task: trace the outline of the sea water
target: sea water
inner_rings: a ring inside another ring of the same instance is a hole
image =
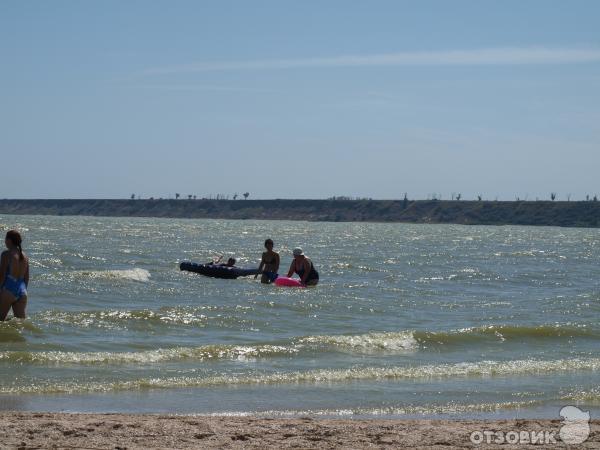
[[[0,323],[0,409],[25,410],[140,412],[219,414],[428,417],[556,417],[561,406],[570,404],[600,412],[600,230],[538,227],[335,223],[28,216],[0,216],[0,229],[21,229],[32,269],[27,319]],[[239,266],[257,267],[265,238],[272,238],[281,256],[281,274],[287,274],[293,247],[302,246],[321,274],[321,282],[316,288],[296,289],[263,285],[252,277],[233,280],[212,279],[178,270],[180,261],[207,262],[216,255],[237,256]]]

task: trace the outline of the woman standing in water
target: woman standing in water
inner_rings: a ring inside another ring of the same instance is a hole
[[[7,250],[2,253],[0,259],[0,321],[4,321],[11,307],[16,318],[26,318],[27,288],[29,281],[29,264],[27,256],[22,252],[22,239],[20,233],[12,229],[6,234],[5,243]]]
[[[301,248],[295,248],[293,251],[294,260],[293,258],[287,277],[291,277],[296,272],[299,276],[302,284],[308,286],[316,286],[319,281],[319,275],[310,259],[306,256]]]
[[[261,279],[261,283],[266,284],[273,282],[277,275],[279,269],[280,261],[280,257],[278,253],[273,250],[274,245],[273,240],[267,239],[264,244],[267,251],[263,252],[261,262],[258,269],[260,274],[262,273]],[[259,274],[255,275],[255,280],[258,275]]]

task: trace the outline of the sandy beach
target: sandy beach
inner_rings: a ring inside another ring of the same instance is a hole
[[[507,433],[516,431],[535,436],[551,436],[549,441],[528,446],[539,448],[565,448],[559,437],[561,423],[557,420],[504,420],[492,421],[470,420],[366,420],[297,418],[277,419],[246,417],[102,414],[26,413],[1,413],[0,448],[111,448],[115,449],[154,448],[392,448],[510,448],[521,448],[528,445],[522,441],[518,444],[472,444],[470,436],[473,431],[503,432],[508,441],[516,435]],[[600,421],[592,421],[589,439],[576,448],[600,448]]]

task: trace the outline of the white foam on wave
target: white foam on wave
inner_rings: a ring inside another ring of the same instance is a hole
[[[585,403],[589,403],[600,404],[600,386],[596,386],[588,389],[576,388],[562,395],[561,400],[580,402]]]
[[[346,348],[355,351],[363,351],[367,352],[374,351],[400,351],[415,350],[420,346],[415,338],[412,331],[404,331],[402,332],[378,332],[355,335],[330,335],[310,336],[299,339],[299,344],[320,345],[331,346],[339,348]]]
[[[141,282],[148,282],[152,276],[148,270],[137,268],[132,268],[134,269],[112,270],[81,271],[80,270],[79,274],[86,277],[97,279],[112,279],[127,280]]]
[[[55,351],[36,352],[14,351],[0,352],[0,361],[23,363],[50,364],[84,364],[147,364],[185,360],[232,359],[242,360],[277,355],[287,355],[299,352],[296,348],[273,345],[242,346],[220,345],[207,345],[198,347],[180,347],[133,352],[77,352]]]
[[[228,411],[194,414],[194,416],[216,417],[220,416],[235,417],[244,417],[248,416],[259,417],[291,417],[306,416],[329,417],[342,417],[365,416],[379,417],[413,415],[436,415],[441,414],[445,415],[470,413],[475,412],[493,412],[505,409],[518,409],[536,406],[542,402],[536,400],[523,401],[500,402],[471,404],[451,403],[441,404],[385,406],[379,407],[359,407],[338,409],[280,410],[256,411]]]
[[[104,382],[76,381],[37,380],[34,384],[20,385],[16,382],[0,385],[0,394],[105,392],[127,390],[181,388],[198,387],[308,383],[312,384],[366,380],[380,381],[406,379],[411,380],[478,377],[537,375],[549,373],[568,373],[600,370],[600,358],[575,358],[558,360],[538,360],[532,359],[508,361],[484,361],[465,363],[430,365],[377,367],[354,367],[343,369],[317,369],[305,371],[266,373],[231,374],[210,376],[184,376],[147,378],[123,381]]]

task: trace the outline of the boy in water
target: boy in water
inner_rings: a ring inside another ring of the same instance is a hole
[[[219,264],[219,266],[226,267],[234,267],[236,262],[236,259],[232,257],[230,257],[229,259],[228,257],[227,263],[223,263]]]
[[[228,258],[227,262],[225,263],[219,263],[223,257],[224,256],[220,256],[217,260],[214,260],[206,264],[208,265],[212,265],[222,267],[234,267],[237,260],[236,259],[232,257]]]

